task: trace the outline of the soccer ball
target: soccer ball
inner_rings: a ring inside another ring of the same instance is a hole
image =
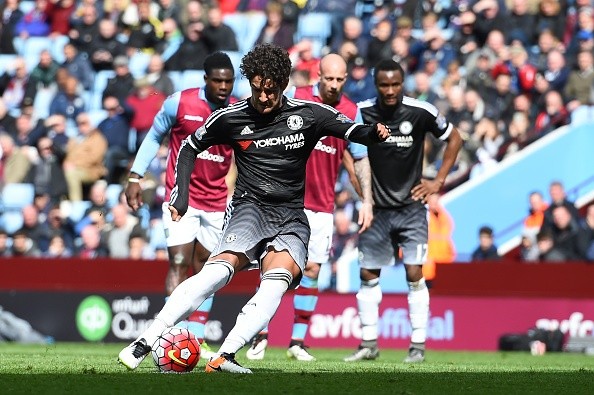
[[[200,345],[198,341],[192,333],[186,329],[182,328],[171,327],[164,330],[152,346],[152,358],[159,371],[165,373],[186,373],[192,371],[197,364],[200,358]]]

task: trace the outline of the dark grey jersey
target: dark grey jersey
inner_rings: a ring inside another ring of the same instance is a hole
[[[239,102],[211,114],[202,127],[184,141],[180,150],[176,166],[176,185],[171,195],[171,203],[182,215],[187,208],[188,183],[196,155],[214,144],[229,144],[234,150],[238,173],[234,198],[247,198],[261,204],[278,205],[295,208],[303,208],[304,184],[306,164],[311,152],[320,138],[326,135],[338,137],[367,145],[379,142],[375,125],[366,125],[354,123],[335,109],[323,104],[283,97],[283,103],[280,109],[269,114],[261,114],[254,109],[248,99]]]
[[[436,107],[429,103],[421,101],[405,96],[400,104],[392,111],[387,111],[379,106],[376,98],[359,103],[364,123],[373,123],[380,122],[386,124],[391,129],[391,134],[386,141],[368,148],[368,155],[373,174],[372,182],[375,207],[380,208],[398,208],[414,203],[411,197],[411,189],[420,182],[423,162],[425,133],[432,133],[437,139],[446,140],[454,127],[439,113]]]

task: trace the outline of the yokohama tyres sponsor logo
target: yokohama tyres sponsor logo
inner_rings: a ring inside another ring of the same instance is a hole
[[[406,136],[389,136],[385,141],[385,143],[395,143],[399,147],[411,147],[414,141],[412,136],[408,135]]]
[[[543,318],[536,320],[536,327],[547,330],[554,330],[558,329],[565,334],[568,334],[573,337],[580,336],[578,337],[594,336],[594,320],[584,320],[584,314],[578,311],[571,314],[568,319],[563,319],[563,320]]]
[[[197,158],[200,159],[207,160],[215,162],[223,163],[225,159],[224,157],[220,155],[212,154],[210,152],[206,151],[202,151],[201,153],[197,155]]]
[[[263,148],[281,145],[285,145],[286,150],[299,148],[304,145],[304,137],[303,133],[299,133],[286,136],[271,137],[266,139],[252,141],[257,148]]]
[[[308,333],[314,338],[361,338],[361,329],[360,320],[358,316],[357,309],[353,307],[349,307],[344,309],[341,315],[319,314],[314,314],[311,319],[311,325]],[[391,339],[409,339],[412,331],[410,323],[408,310],[404,308],[386,308],[381,315],[378,324],[378,334],[380,338]],[[427,328],[427,339],[446,341],[454,339],[454,312],[451,310],[445,310],[443,316],[430,316]]]

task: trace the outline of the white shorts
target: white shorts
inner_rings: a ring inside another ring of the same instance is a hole
[[[162,203],[163,221],[167,245],[169,247],[185,244],[198,240],[208,251],[212,251],[217,244],[222,233],[222,229],[224,222],[224,212],[206,212],[189,206],[187,212],[178,223],[172,220],[168,202]]]
[[[304,209],[308,219],[311,230],[310,240],[308,244],[308,261],[322,264],[328,262],[331,248],[334,226],[332,213],[317,212],[306,209]]]

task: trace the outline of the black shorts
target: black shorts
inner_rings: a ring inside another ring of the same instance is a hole
[[[427,255],[428,227],[427,210],[423,204],[412,204],[398,209],[374,209],[374,219],[370,228],[361,234],[359,238],[359,263],[361,267],[369,269],[377,269],[394,264],[398,248],[402,248],[402,260],[405,264],[420,265],[425,263]]]
[[[303,209],[296,209],[279,206],[263,206],[247,200],[235,200],[230,203],[226,213],[225,223],[223,227],[223,233],[216,247],[211,252],[212,257],[224,252],[236,252],[245,254],[254,267],[258,265],[260,261],[266,254],[269,247],[273,247],[277,251],[287,251],[303,272],[308,257],[307,251],[310,235],[310,229],[306,214]]]

